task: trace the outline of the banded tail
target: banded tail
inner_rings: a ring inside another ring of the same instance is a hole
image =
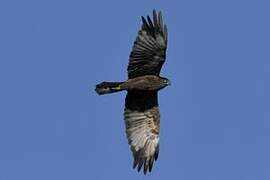
[[[124,90],[124,89],[121,88],[121,84],[123,84],[123,82],[103,82],[101,83],[96,85],[96,87],[95,91],[100,95],[112,93],[117,92]]]

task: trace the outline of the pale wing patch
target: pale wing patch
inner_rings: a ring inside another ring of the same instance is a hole
[[[159,111],[157,107],[142,112],[134,110],[125,109],[124,118],[125,116],[126,133],[134,158],[134,168],[138,166],[138,172],[144,164],[144,174],[148,169],[151,173],[153,162],[158,158],[159,142]]]

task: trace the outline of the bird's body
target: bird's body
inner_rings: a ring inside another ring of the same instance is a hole
[[[96,92],[100,95],[123,91],[128,91],[125,101],[125,105],[124,116],[126,128],[126,133],[131,150],[133,153],[134,160],[133,167],[137,167],[139,172],[143,166],[144,172],[145,173],[152,170],[153,162],[158,159],[159,147],[159,140],[160,118],[158,103],[158,91],[170,84],[170,81],[166,78],[159,76],[162,65],[165,62],[168,36],[167,33],[167,27],[163,23],[161,12],[157,13],[154,9],[153,14],[153,22],[149,16],[147,16],[147,21],[143,16],[142,18],[143,24],[134,43],[130,56],[128,68],[128,80],[121,82],[103,82],[96,85]]]
[[[112,82],[104,82],[99,84],[96,89],[97,93],[101,95],[102,94],[112,93],[114,91],[120,91],[124,90],[132,92],[133,91],[157,91],[163,88],[169,84],[169,81],[165,78],[153,75],[144,75],[146,76],[141,76],[134,78],[128,79],[127,81],[123,82],[115,82],[111,84],[113,86],[107,86]]]

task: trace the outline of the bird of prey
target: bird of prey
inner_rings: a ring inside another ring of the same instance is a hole
[[[160,76],[160,71],[165,61],[168,38],[167,32],[167,28],[163,21],[161,12],[157,12],[153,9],[153,16],[152,20],[148,15],[145,19],[142,15],[142,26],[138,33],[130,54],[128,68],[127,67],[128,75],[128,80],[121,82],[103,82],[96,85],[95,91],[100,95],[122,91],[127,91],[125,102],[124,117],[126,130],[126,134],[134,159],[133,168],[137,167],[138,173],[143,166],[145,175],[147,171],[151,172],[154,161],[156,161],[158,157],[159,149],[160,116],[158,102],[158,91],[170,84],[170,81],[166,78]]]

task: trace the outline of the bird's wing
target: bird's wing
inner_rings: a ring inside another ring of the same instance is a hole
[[[126,133],[128,140],[129,145],[131,146],[131,150],[133,154],[134,159],[133,168],[138,167],[138,171],[140,171],[143,165],[144,173],[146,175],[147,171],[151,172],[154,160],[157,160],[159,151],[159,136],[160,118],[158,105],[157,100],[157,92],[149,92],[145,93],[139,92],[128,92],[126,99],[125,110],[124,114],[126,129]]]
[[[155,10],[153,12],[153,22],[149,16],[147,16],[147,21],[143,16],[142,19],[143,23],[141,29],[138,34],[133,46],[132,51],[129,58],[128,71],[128,78],[134,78],[139,76],[148,75],[159,75],[162,66],[165,60],[166,56],[167,41],[168,37],[167,32],[167,28],[163,21],[161,11],[157,14]]]

